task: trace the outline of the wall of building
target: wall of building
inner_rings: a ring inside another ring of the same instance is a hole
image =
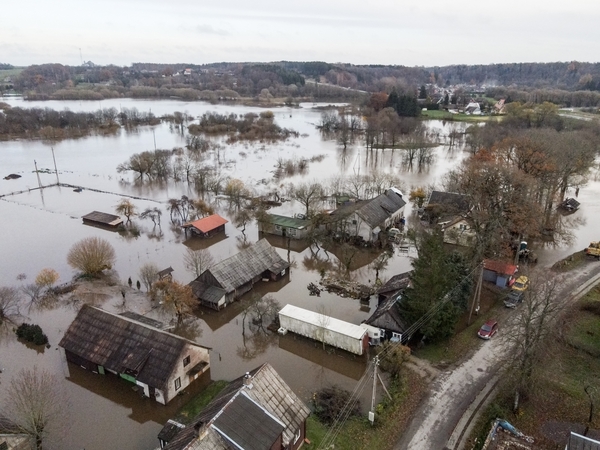
[[[208,349],[187,344],[180,356],[179,360],[169,378],[165,391],[165,404],[175,397],[180,392],[186,388],[193,380],[187,374],[194,366],[202,361],[210,362]],[[190,363],[184,366],[183,361],[188,356],[190,356]],[[175,380],[179,378],[180,380],[180,386],[177,390],[175,387]],[[210,367],[210,363],[205,369],[205,372]]]

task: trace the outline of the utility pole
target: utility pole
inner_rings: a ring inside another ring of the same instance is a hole
[[[479,311],[480,305],[480,299],[482,283],[483,273],[484,267],[482,262],[481,267],[479,278],[478,276],[478,281],[474,295],[468,320],[468,325],[470,325],[473,311],[474,309],[477,316]],[[477,307],[475,308],[475,303],[477,303]]]
[[[156,152],[156,144],[155,131],[156,130],[152,129],[154,142],[154,148]]]
[[[40,188],[41,190],[42,186],[41,180],[40,178],[36,160],[34,160],[34,164],[37,177],[39,189]]]
[[[374,360],[374,366],[373,381],[372,394],[371,409],[369,412],[369,421],[370,421],[372,425],[374,425],[375,411],[376,392],[377,376],[377,370],[379,363],[379,359],[377,355]]]
[[[55,168],[55,172],[57,181],[57,185],[61,184],[60,183],[57,168],[54,151],[53,147],[51,147],[54,164]]]

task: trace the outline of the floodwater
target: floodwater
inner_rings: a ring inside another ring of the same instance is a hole
[[[184,269],[183,256],[186,248],[208,248],[217,261],[239,252],[245,236],[231,224],[232,215],[225,200],[213,199],[217,212],[230,220],[225,235],[211,240],[191,239],[170,226],[166,200],[184,195],[197,199],[198,195],[184,183],[135,183],[132,175],[116,173],[116,167],[137,152],[159,148],[184,147],[186,139],[163,124],[108,136],[92,136],[53,144],[60,182],[104,191],[83,190],[80,194],[62,186],[28,191],[38,186],[34,163],[51,173],[40,173],[40,181],[45,186],[56,182],[50,145],[39,141],[0,141],[0,176],[17,173],[23,177],[16,180],[0,180],[0,195],[20,191],[26,191],[0,199],[0,250],[0,286],[20,286],[17,276],[23,272],[31,283],[39,271],[47,266],[58,271],[64,283],[76,274],[65,261],[71,244],[89,235],[107,239],[117,251],[115,271],[124,284],[129,276],[136,283],[140,266],[151,261],[161,268],[173,266],[175,279],[186,284],[194,277]],[[139,396],[125,380],[93,374],[65,362],[57,344],[83,301],[113,311],[122,312],[121,298],[91,294],[75,302],[41,310],[23,311],[28,320],[41,325],[52,346],[46,350],[25,346],[10,332],[0,334],[0,398],[4,397],[9,381],[20,369],[36,365],[55,373],[61,380],[69,407],[69,427],[58,448],[67,450],[117,448],[139,450],[157,447],[156,436],[163,424],[189,397],[186,393],[166,407]],[[273,108],[277,124],[298,131],[302,136],[275,144],[245,143],[226,145],[224,151],[210,156],[223,174],[240,179],[260,193],[280,189],[282,184],[316,180],[325,182],[335,175],[363,174],[375,170],[399,174],[406,192],[414,185],[440,184],[442,176],[468,155],[464,152],[437,146],[433,164],[423,173],[404,171],[400,151],[368,152],[358,143],[343,152],[334,141],[323,139],[315,127],[322,113],[305,103],[299,108]],[[306,401],[317,388],[334,384],[352,390],[364,370],[367,359],[322,349],[319,344],[289,335],[264,334],[243,323],[242,314],[248,297],[219,312],[204,309],[180,333],[211,348],[211,372],[192,388],[198,392],[212,379],[231,380],[263,363],[270,362],[292,389]],[[297,243],[288,249],[282,239],[268,238],[283,258],[291,262],[290,275],[275,283],[259,283],[254,291],[272,295],[282,306],[289,303],[312,310],[322,310],[337,318],[358,324],[373,312],[376,300],[365,306],[358,301],[323,292],[320,297],[308,296],[307,283],[319,281],[319,266],[336,267],[336,255],[321,250],[315,257],[308,248]],[[197,117],[207,111],[240,114],[265,111],[259,108],[186,102],[119,99],[96,102],[24,102],[19,99],[2,100],[17,106],[89,111],[101,108],[136,108],[159,115],[182,111]],[[82,225],[80,217],[94,210],[113,212],[122,195],[131,195],[138,210],[157,206],[163,210],[161,227],[153,227],[151,222],[133,218],[140,235],[126,235]],[[572,247],[541,250],[541,261],[548,264],[598,238],[592,218],[600,216],[600,183],[593,181],[579,192],[583,207],[574,216],[584,219]],[[274,180],[276,159],[321,156],[321,160],[310,163],[306,173]],[[352,278],[367,283],[373,281],[375,275],[368,265],[378,254],[366,252],[353,262]],[[396,252],[387,269],[379,274],[382,279],[411,269],[412,248],[407,254]],[[171,318],[156,314],[142,296],[130,294],[125,308],[169,322]],[[433,120],[427,125],[440,133],[441,139],[448,134],[448,125]],[[256,242],[260,236],[252,224],[245,231],[247,242]],[[280,211],[301,212],[302,206],[286,201]],[[411,221],[409,204],[406,214]]]

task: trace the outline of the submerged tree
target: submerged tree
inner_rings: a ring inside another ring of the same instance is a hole
[[[139,274],[141,280],[146,289],[148,293],[152,287],[153,283],[158,280],[158,276],[159,268],[153,263],[146,263],[140,267]],[[138,279],[138,290],[140,281]]]
[[[115,209],[116,212],[125,216],[127,220],[127,222],[131,222],[131,217],[137,215],[135,205],[129,199],[123,198],[117,205]]]
[[[216,263],[214,258],[208,249],[203,249],[195,250],[187,248],[184,255],[184,265],[186,269],[196,277],[200,276],[203,272],[211,267]]]
[[[17,289],[10,287],[0,287],[0,326],[8,324],[14,324],[16,320],[20,315],[19,304],[19,293]]]
[[[191,287],[172,280],[164,279],[154,283],[151,289],[151,297],[159,302],[163,310],[176,316],[178,325],[182,323],[185,316],[191,314],[198,302],[194,296]]]

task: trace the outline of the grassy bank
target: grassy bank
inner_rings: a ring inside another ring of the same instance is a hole
[[[492,420],[498,416],[506,419],[523,432],[534,437],[539,448],[564,448],[566,435],[570,429],[582,433],[588,424],[591,430],[600,430],[600,414],[595,413],[592,424],[587,423],[590,407],[590,399],[585,391],[587,386],[596,406],[600,398],[600,297],[600,287],[597,286],[576,304],[572,308],[561,320],[557,327],[555,335],[547,344],[548,357],[544,359],[544,363],[537,366],[528,396],[522,400],[517,414],[512,412],[513,391],[509,382],[500,385],[499,393],[480,419],[471,438],[471,443],[477,439],[479,443],[488,431]]]
[[[335,441],[335,450],[349,450],[373,448],[380,450],[393,448],[399,437],[408,424],[412,414],[425,394],[427,385],[417,374],[405,368],[400,382],[388,387],[393,400],[386,399],[377,408],[375,424],[371,425],[367,418],[363,416],[349,419],[343,425]],[[307,421],[307,438],[311,444],[305,444],[302,448],[314,449],[318,447],[327,434],[329,428],[321,422],[312,414]]]
[[[214,381],[201,392],[195,396],[178,411],[176,415],[176,420],[183,423],[187,423],[193,418],[228,385],[228,382],[222,380],[218,381]]]

